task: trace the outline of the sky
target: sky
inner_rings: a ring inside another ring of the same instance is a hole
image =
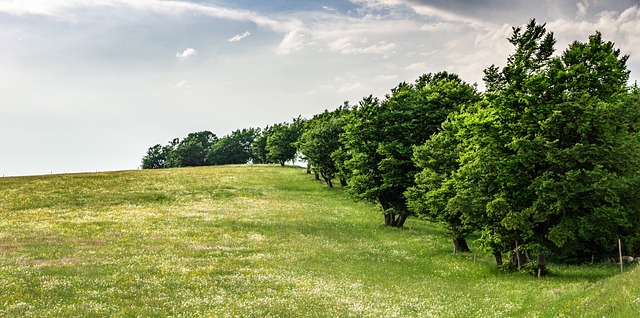
[[[0,176],[11,176],[138,169],[148,148],[194,132],[208,130],[221,137],[236,129],[265,126],[291,120],[299,115],[306,119],[327,109],[333,110],[345,101],[355,104],[367,95],[382,97],[400,82],[413,82],[422,74],[446,70],[483,89],[482,70],[493,64],[503,67],[514,48],[507,41],[513,26],[521,26],[534,18],[555,35],[558,56],[574,41],[585,41],[598,30],[623,53],[629,55],[630,83],[640,79],[640,0],[404,0],[239,0],[174,0],[0,0]]]

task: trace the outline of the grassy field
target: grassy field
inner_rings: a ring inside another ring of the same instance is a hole
[[[450,241],[437,226],[411,218],[402,230],[386,228],[375,206],[353,202],[341,188],[329,189],[307,176],[302,169],[271,166],[226,166],[216,167],[9,178],[0,178],[0,317],[142,317],[151,316],[192,317],[613,317],[629,317],[640,313],[640,271],[631,268],[621,276],[616,265],[595,265],[575,267],[551,265],[552,275],[540,279],[522,274],[498,272],[489,255],[453,255]]]

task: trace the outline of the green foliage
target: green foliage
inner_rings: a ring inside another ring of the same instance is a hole
[[[252,150],[252,146],[257,134],[261,131],[258,129],[251,128],[249,129],[235,130],[229,135],[223,137],[213,144],[207,156],[207,164],[212,165],[239,164],[245,164],[251,161],[253,157]]]
[[[458,149],[459,143],[456,138],[458,124],[454,120],[460,120],[460,117],[452,116],[442,124],[442,130],[434,135],[422,145],[414,147],[414,161],[417,167],[422,170],[415,175],[415,185],[409,188],[405,193],[408,203],[409,209],[421,216],[433,221],[440,222],[453,239],[464,240],[475,228],[472,222],[475,218],[469,218],[478,208],[478,201],[460,186],[460,181],[453,176],[458,168]],[[460,253],[466,250],[457,250],[458,244],[455,249]]]
[[[272,163],[268,160],[267,155],[268,153],[266,148],[268,136],[272,133],[272,126],[268,126],[256,133],[256,135],[251,147],[252,158],[252,162],[256,164],[263,164]]]
[[[150,148],[142,161],[143,163],[142,168],[147,169],[170,168],[192,166],[202,166],[207,165],[207,158],[210,149],[218,140],[216,135],[209,131],[203,131],[199,132],[191,133],[182,140],[176,138],[171,141],[165,146],[156,145]]]
[[[167,155],[163,146],[159,144],[149,148],[146,155],[142,158],[142,169],[156,169],[165,168],[166,165]]]
[[[307,121],[303,132],[298,141],[298,147],[314,171],[322,176],[329,187],[333,187],[332,179],[339,175],[344,184],[345,175],[344,169],[338,168],[342,165],[342,158],[344,146],[339,137],[344,131],[345,119],[348,115],[350,110],[347,102],[346,104],[331,112],[325,111],[324,113],[314,116],[311,120]]]
[[[637,132],[640,109],[636,91],[628,91],[625,85],[628,78],[626,60],[611,42],[603,42],[600,32],[591,36],[588,43],[575,42],[559,57],[552,57],[555,40],[545,27],[532,20],[525,28],[514,28],[510,40],[515,49],[503,69],[492,66],[485,70],[486,92],[483,101],[451,116],[440,132],[414,151],[414,161],[423,170],[416,175],[416,186],[407,192],[411,209],[441,223],[453,236],[477,230],[481,233],[480,245],[496,254],[538,256],[539,262],[533,267],[527,263],[521,268],[545,269],[544,254],[551,254],[558,259],[578,259],[611,253],[618,238],[622,238],[630,249],[640,238],[637,231],[640,207],[637,196],[632,194],[638,186],[637,170],[640,165],[640,140]]]
[[[352,173],[350,183],[356,197],[381,204],[385,216],[385,223],[390,226],[401,226],[408,215],[412,213],[408,208],[404,194],[414,183],[414,175],[418,171],[412,160],[413,155],[412,147],[423,143],[433,134],[437,132],[441,124],[451,112],[461,109],[465,105],[473,104],[479,97],[475,88],[461,81],[457,75],[443,72],[435,74],[426,74],[417,79],[414,85],[401,83],[381,102],[371,97],[364,99],[353,113],[353,117],[345,129],[343,140],[351,156],[346,165]]]
[[[179,158],[180,166],[184,167],[193,166],[205,166],[210,147],[215,144],[218,139],[216,135],[209,131],[200,131],[202,132],[191,133],[178,144],[174,151]]]
[[[270,162],[274,162],[278,163],[283,167],[287,161],[293,161],[296,159],[297,151],[296,144],[301,135],[304,121],[299,117],[291,123],[285,123],[277,124],[271,127],[267,136],[265,145],[266,155],[266,159]]]

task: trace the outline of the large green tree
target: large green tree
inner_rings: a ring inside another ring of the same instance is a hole
[[[603,42],[599,32],[590,37],[588,43],[575,42],[559,57],[552,57],[555,40],[545,27],[532,20],[524,29],[515,27],[509,41],[515,46],[515,53],[509,57],[504,68],[491,67],[484,71],[487,91],[483,102],[477,104],[473,111],[460,115],[453,128],[447,128],[447,134],[431,140],[436,151],[424,146],[420,151],[433,155],[443,154],[455,159],[456,169],[448,175],[437,175],[437,169],[423,177],[425,188],[436,181],[431,197],[444,199],[440,206],[450,205],[454,201],[471,203],[461,216],[460,221],[472,220],[481,234],[481,244],[493,251],[497,262],[501,264],[501,253],[508,252],[512,264],[524,265],[528,256],[537,255],[536,269],[545,271],[545,255],[552,251],[559,258],[576,258],[611,251],[617,237],[623,237],[630,247],[637,238],[637,231],[633,230],[638,218],[638,197],[631,194],[637,186],[640,146],[637,135],[639,112],[636,93],[627,91],[626,56],[621,56],[611,42]],[[428,159],[423,155],[422,166]],[[446,193],[438,197],[438,191]]]
[[[407,189],[414,185],[415,174],[418,170],[413,161],[413,146],[424,143],[430,136],[436,132],[449,113],[458,110],[463,104],[471,104],[477,100],[478,96],[475,88],[461,81],[457,75],[444,72],[433,74],[426,74],[417,79],[415,84],[401,83],[390,92],[383,101],[370,97],[364,99],[354,112],[345,128],[343,139],[350,156],[346,164],[351,173],[349,182],[352,193],[358,198],[379,203],[382,208],[386,225],[394,227],[402,227],[407,217],[413,213],[408,207],[404,194]]]

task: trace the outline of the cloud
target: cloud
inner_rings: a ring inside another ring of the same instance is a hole
[[[286,34],[283,39],[278,46],[277,51],[276,49],[277,54],[281,55],[285,55],[293,52],[301,50],[305,45],[305,36],[301,30],[294,29]]]
[[[444,21],[462,23],[469,25],[475,28],[486,28],[491,27],[492,23],[489,23],[480,19],[468,16],[443,8],[439,8],[434,5],[432,5],[433,1],[418,1],[382,0],[352,0],[352,2],[361,4],[376,10],[385,10],[389,11],[393,14],[397,14],[403,10],[401,9],[408,9],[419,15],[439,19]],[[468,6],[472,4],[465,1],[464,6]]]
[[[185,60],[197,56],[197,50],[196,50],[193,48],[188,48],[181,52],[177,52],[176,55],[177,59],[183,61],[181,60]]]
[[[248,31],[245,32],[240,34],[238,34],[233,37],[227,40],[230,42],[237,42],[251,35],[252,34]]]
[[[338,88],[338,92],[341,93],[348,93],[360,91],[366,91],[371,89],[371,88],[364,84],[358,81],[358,82],[349,83],[345,84]]]
[[[458,45],[458,41],[456,40],[450,40],[452,41],[447,41],[443,44],[443,48],[450,50],[454,48]]]
[[[358,47],[353,44],[351,37],[343,37],[345,38],[340,38],[328,44],[328,46],[331,51],[338,52],[342,54],[376,54],[385,55],[393,52],[396,47],[396,43],[388,43],[385,41],[379,41],[378,43],[368,46],[362,46]],[[366,39],[361,41],[362,44],[368,42]]]
[[[178,88],[190,88],[191,86],[188,81],[184,80],[183,80],[179,82],[175,85]]]
[[[621,49],[622,54],[630,54],[630,61],[640,61],[640,6],[632,6],[621,12],[611,10],[603,11],[597,14],[595,19],[591,20],[583,20],[577,21],[573,19],[559,19],[552,21],[547,24],[547,28],[552,31],[557,38],[559,44],[555,46],[562,49],[567,45],[575,40],[582,42],[588,41],[588,36],[593,34],[597,31],[601,31],[605,40],[614,42],[617,48]]]
[[[418,71],[426,69],[427,65],[427,63],[425,62],[417,62],[419,63],[414,63],[406,67],[405,66],[405,70],[414,70],[412,71],[418,70]]]
[[[198,14],[223,19],[241,21],[250,21],[260,26],[267,27],[273,30],[280,31],[284,31],[288,29],[287,22],[278,21],[264,16],[251,11],[232,9],[211,4],[205,4],[177,1],[135,0],[94,0],[90,1],[82,0],[62,0],[58,1],[44,0],[32,0],[28,1],[0,1],[0,12],[16,15],[40,15],[49,16],[65,20],[74,20],[86,13],[85,9],[90,8],[100,9],[109,8],[127,8],[142,11],[172,15],[188,13],[189,14]]]
[[[377,75],[379,76],[375,76],[374,79],[376,81],[387,81],[394,80],[398,78],[398,75]]]
[[[577,17],[581,18],[582,17],[586,16],[589,3],[585,0],[581,0],[580,2],[576,3],[577,9]]]

